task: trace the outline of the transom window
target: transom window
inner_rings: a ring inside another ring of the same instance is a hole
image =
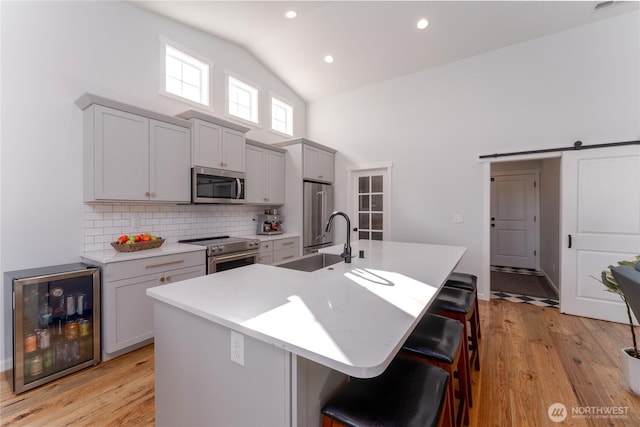
[[[161,40],[161,53],[164,59],[164,67],[163,80],[164,84],[161,88],[161,93],[174,97],[178,97],[191,102],[209,107],[210,105],[209,87],[210,77],[210,65],[203,61]]]
[[[293,136],[293,105],[292,105],[273,96],[271,98],[272,128],[272,130],[289,136]]]
[[[259,95],[259,89],[228,74],[227,78],[228,82],[228,114],[232,115],[245,120],[255,123],[259,123],[258,115]]]

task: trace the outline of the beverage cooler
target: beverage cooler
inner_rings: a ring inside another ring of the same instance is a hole
[[[98,268],[78,263],[11,272],[6,275],[11,278],[13,287],[13,333],[14,361],[13,372],[14,392],[19,393],[96,364],[100,361],[100,273]]]

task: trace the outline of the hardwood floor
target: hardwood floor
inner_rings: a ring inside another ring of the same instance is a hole
[[[473,371],[474,407],[470,409],[471,426],[640,426],[640,398],[620,386],[620,364],[618,352],[621,347],[630,345],[628,326],[560,314],[558,310],[498,300],[480,302],[482,329],[481,352],[482,371]],[[0,424],[5,425],[63,426],[154,425],[153,345],[19,395],[12,394],[10,378],[5,375],[0,386]],[[552,403],[563,403],[569,412],[565,422],[557,424],[550,421],[546,411]],[[627,418],[607,418],[585,415],[585,411],[609,411],[614,408]],[[583,415],[572,415],[572,411],[578,411]]]

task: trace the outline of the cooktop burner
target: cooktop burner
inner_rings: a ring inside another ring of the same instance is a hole
[[[251,251],[258,250],[260,243],[258,239],[224,236],[217,236],[211,237],[180,240],[179,243],[185,243],[198,245],[207,247],[207,255],[210,256],[246,251]]]

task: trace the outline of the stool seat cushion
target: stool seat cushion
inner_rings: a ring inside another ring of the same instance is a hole
[[[464,332],[464,327],[461,322],[445,317],[434,314],[426,313],[423,318],[403,345],[403,350],[415,355],[432,359],[445,363],[453,364]]]
[[[477,287],[477,276],[471,274],[465,273],[461,273],[453,272],[449,277],[445,283],[445,286],[449,287],[453,287],[470,291],[475,291]]]
[[[475,303],[475,293],[460,289],[455,288],[443,287],[434,302],[429,309],[429,312],[436,313],[439,311],[449,311],[451,312],[465,314],[469,312]]]
[[[383,426],[414,427],[436,426],[446,401],[449,374],[442,369],[407,357],[397,356],[383,373],[377,377],[365,379],[353,378],[323,406],[321,413],[350,426]]]

